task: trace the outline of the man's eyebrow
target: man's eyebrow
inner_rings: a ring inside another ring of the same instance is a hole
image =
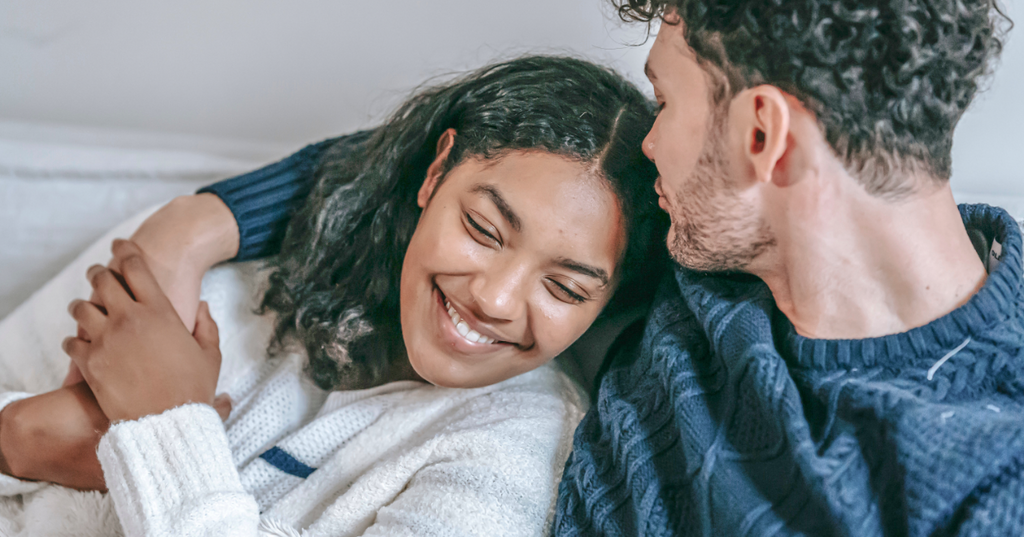
[[[562,267],[591,277],[600,280],[603,286],[607,285],[610,279],[608,274],[605,270],[572,260],[568,259],[557,259],[557,264]]]
[[[483,194],[487,196],[495,205],[504,218],[515,231],[520,232],[522,227],[521,220],[494,185],[480,184],[474,187],[470,192]]]
[[[645,62],[644,68],[644,72],[647,77],[652,81],[657,79],[657,77],[654,72],[652,68],[650,67],[649,62]]]

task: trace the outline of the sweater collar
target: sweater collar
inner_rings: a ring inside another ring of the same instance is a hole
[[[1024,306],[1022,287],[1022,243],[1021,230],[1016,221],[1004,210],[986,205],[961,205],[959,209],[965,225],[972,237],[982,236],[990,251],[986,264],[990,272],[986,282],[978,292],[959,308],[923,326],[898,334],[858,340],[835,340],[813,339],[800,336],[786,317],[776,309],[774,313],[775,332],[780,344],[780,349],[794,365],[815,369],[829,370],[841,368],[887,366],[915,363],[918,359],[932,363],[937,349],[952,354],[976,335],[985,333],[1006,321]]]

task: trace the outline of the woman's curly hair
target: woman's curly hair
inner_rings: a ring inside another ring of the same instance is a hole
[[[920,171],[941,182],[950,179],[953,129],[979,89],[979,85],[1002,50],[1005,33],[1013,25],[994,0],[613,0],[622,19],[649,23],[671,12],[680,15],[686,40],[716,82],[712,96],[730,98],[741,90],[760,84],[770,84],[798,98],[815,113],[826,138],[845,166],[873,195],[898,196],[914,189],[901,175]]]
[[[438,139],[448,128],[457,131],[444,173],[471,157],[495,159],[510,151],[544,151],[587,164],[615,191],[626,225],[627,248],[615,274],[620,283],[605,312],[650,300],[667,256],[663,242],[668,228],[667,216],[659,209],[655,192],[656,168],[642,155],[641,143],[654,121],[654,106],[638,89],[613,71],[582,60],[563,57],[531,56],[489,66],[449,82],[418,91],[378,128],[348,137],[326,149],[319,159],[313,191],[291,220],[279,254],[269,262],[273,270],[261,310],[278,313],[276,345],[292,337],[307,349],[311,378],[324,389],[368,387],[386,381],[409,367],[399,322],[400,276],[405,253],[421,213],[415,198],[435,157]]]

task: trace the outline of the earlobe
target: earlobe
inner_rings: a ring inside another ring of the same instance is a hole
[[[435,159],[428,168],[426,176],[417,196],[417,204],[422,209],[426,207],[445,170],[445,165],[453,146],[456,133],[455,129],[449,127],[438,139]]]

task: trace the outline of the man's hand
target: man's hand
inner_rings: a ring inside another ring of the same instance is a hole
[[[123,259],[119,267],[124,285],[114,271],[98,265],[91,267],[87,273],[101,307],[91,302],[74,301],[69,309],[86,337],[68,337],[63,346],[83,375],[105,415],[112,421],[133,420],[192,402],[213,404],[221,360],[217,328],[204,303],[199,307],[194,335],[187,329],[144,261],[137,246],[128,241],[116,241],[114,245],[115,258]]]
[[[0,411],[0,472],[26,480],[47,481],[82,490],[105,490],[105,482],[96,451],[100,438],[110,425],[87,384],[81,383],[12,403]]]

